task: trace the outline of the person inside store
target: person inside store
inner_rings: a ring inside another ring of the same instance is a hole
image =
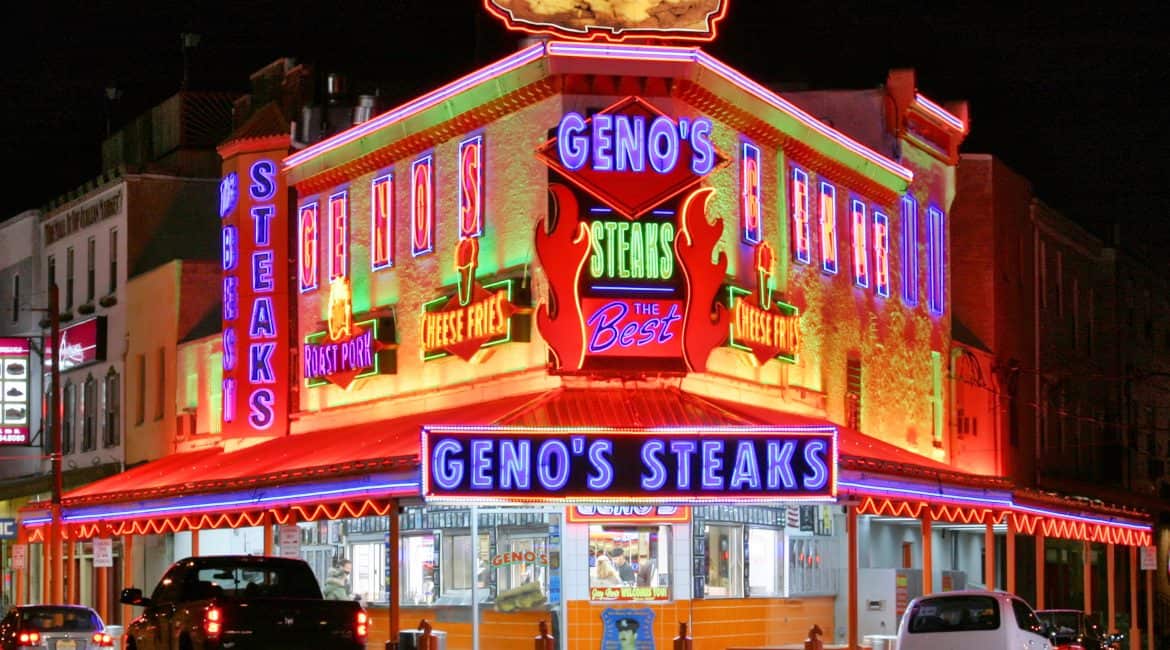
[[[616,625],[618,632],[619,650],[636,650],[636,640],[639,623],[635,618],[622,618],[617,620]]]
[[[653,567],[647,555],[642,553],[639,558],[636,576],[636,586],[641,587],[647,587],[651,586],[653,573]]]
[[[328,576],[325,581],[324,598],[332,600],[361,600],[361,596],[352,592],[350,577],[352,570],[352,562],[347,559],[339,559],[330,570]]]
[[[622,583],[617,571],[616,571],[610,558],[604,554],[599,554],[596,559],[596,566],[594,570],[594,575],[593,586],[618,586]]]
[[[618,573],[620,579],[623,584],[634,584],[636,579],[634,570],[630,565],[625,554],[621,548],[614,548],[611,554],[614,566]]]

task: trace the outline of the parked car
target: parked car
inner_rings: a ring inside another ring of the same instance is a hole
[[[149,598],[144,598],[141,589],[131,588],[123,590],[121,598],[122,603],[144,607],[143,613],[126,627],[126,650],[309,650],[363,650],[366,646],[369,620],[360,603],[350,600],[325,600],[312,570],[303,560],[256,556],[205,556],[184,559],[170,566]]]
[[[1124,634],[1109,634],[1102,632],[1098,626],[1089,622],[1085,613],[1081,610],[1065,609],[1048,609],[1036,611],[1037,616],[1046,627],[1047,633],[1056,650],[1108,650],[1112,648],[1124,638]]]
[[[941,593],[915,598],[909,604],[899,624],[897,650],[1004,650],[1008,649],[1039,650],[1053,650],[1050,641],[1044,634],[1045,628],[1029,605],[1017,596],[1003,592],[979,591],[958,591]]]
[[[25,605],[11,608],[0,623],[0,650],[88,650],[114,647],[114,640],[106,631],[104,623],[96,611],[88,607],[71,605]]]

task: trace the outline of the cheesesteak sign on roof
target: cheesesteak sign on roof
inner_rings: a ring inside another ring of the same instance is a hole
[[[503,20],[508,29],[537,34],[546,34],[573,40],[602,40],[618,42],[632,37],[642,40],[709,41],[716,37],[716,25],[726,13],[729,0],[484,0],[485,8],[492,14]]]

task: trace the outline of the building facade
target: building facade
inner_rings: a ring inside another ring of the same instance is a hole
[[[953,362],[951,212],[965,119],[916,92],[912,75],[899,74],[849,108],[862,126],[852,135],[827,125],[810,106],[840,109],[831,98],[780,96],[695,47],[541,41],[310,147],[294,149],[279,107],[260,107],[218,148],[223,160],[218,207],[222,270],[221,341],[194,340],[187,349],[219,351],[220,428],[179,442],[176,453],[67,494],[64,521],[80,540],[118,539],[122,584],[152,584],[169,561],[189,554],[275,552],[308,560],[324,586],[332,579],[370,604],[374,646],[424,617],[445,633],[451,648],[515,648],[547,621],[566,649],[611,645],[632,628],[640,647],[665,647],[686,621],[699,648],[796,643],[817,623],[828,638],[851,645],[892,635],[910,597],[969,586],[1017,588],[1017,542],[1050,537],[1132,546],[1150,543],[1151,528],[1143,512],[1031,492],[982,450],[970,463],[947,425],[955,398],[947,377]],[[24,510],[25,540],[42,547],[48,520],[41,504]]]

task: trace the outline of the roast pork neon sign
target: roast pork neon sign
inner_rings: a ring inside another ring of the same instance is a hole
[[[386,336],[387,326],[376,318],[353,323],[351,291],[348,279],[344,278],[332,282],[330,289],[329,316],[326,330],[306,336],[303,348],[303,373],[308,386],[313,387],[331,383],[344,389],[349,387],[354,380],[395,370],[394,358],[383,353],[392,353],[394,346],[385,344],[382,339]]]
[[[701,427],[672,430],[643,429],[496,427],[423,427],[421,449],[423,492],[425,498],[539,501],[590,500],[618,498],[634,501],[705,501],[731,498],[805,500],[827,500],[835,497],[837,453],[834,427]]]

